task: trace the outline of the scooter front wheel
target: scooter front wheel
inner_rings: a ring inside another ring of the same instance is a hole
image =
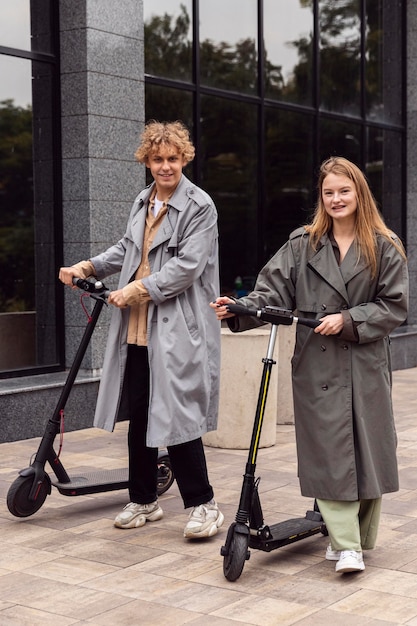
[[[234,530],[227,555],[224,556],[223,567],[224,576],[228,580],[232,582],[238,579],[242,573],[245,561],[249,558],[248,544],[249,536],[235,531]]]
[[[11,514],[17,517],[27,517],[37,512],[41,508],[50,490],[46,479],[41,483],[39,487],[36,499],[34,500],[29,499],[29,495],[33,484],[33,476],[19,476],[12,484],[9,489],[7,496],[7,506]]]
[[[172,468],[170,457],[167,453],[163,454],[163,453],[158,456],[157,486],[157,492],[159,496],[166,492],[172,485],[174,481],[174,474]]]

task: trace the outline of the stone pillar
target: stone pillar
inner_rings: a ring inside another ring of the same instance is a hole
[[[407,0],[407,17],[406,24],[407,32],[406,36],[407,44],[407,94],[406,98],[407,106],[407,155],[406,159],[407,169],[407,249],[409,265],[410,283],[410,303],[408,324],[417,324],[417,152],[416,148],[417,140],[417,3],[413,0]]]
[[[104,250],[122,236],[133,200],[145,183],[144,167],[135,162],[134,155],[144,123],[144,44],[142,0],[125,0],[119,3],[112,0],[60,0],[61,60],[63,218],[64,264],[70,265]],[[74,292],[68,289],[65,291],[66,337],[66,352],[67,364],[71,363],[86,321]],[[101,367],[104,346],[107,335],[109,312],[105,310],[94,335],[85,359],[85,368],[93,370]],[[114,288],[116,277],[108,285]]]

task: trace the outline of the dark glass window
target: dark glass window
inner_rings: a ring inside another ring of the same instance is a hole
[[[320,59],[319,63],[320,91],[320,105],[322,109],[350,115],[360,116],[361,92],[361,34],[360,5],[359,0],[319,0]]]
[[[277,0],[264,0],[264,28],[265,66],[264,71],[265,95],[271,98],[303,104],[312,104],[312,82],[313,74],[312,70],[313,56],[313,3],[300,3],[293,0],[279,0],[279,15],[277,15]]]
[[[227,99],[204,96],[202,100],[201,185],[214,198],[219,214],[219,222],[223,292],[231,292],[238,276],[247,283],[258,269],[257,256],[258,235],[257,230],[257,203],[258,193],[257,158],[258,154],[256,137],[257,121],[257,109],[252,105]]]
[[[343,156],[361,166],[361,129],[359,125],[346,121],[341,121],[328,118],[321,118],[319,126],[319,162],[332,156]]]
[[[145,62],[145,70],[147,74],[187,81],[191,81],[192,73],[192,0],[170,0],[165,3],[165,11],[162,3],[144,2],[144,15],[146,47]]]
[[[402,119],[402,84],[401,61],[402,57],[401,14],[400,8],[403,2],[380,0],[366,0],[366,33],[365,44],[366,48],[365,61],[365,83],[366,113],[368,118],[374,121],[400,124]]]
[[[201,58],[200,79],[203,84],[223,89],[245,93],[257,92],[258,79],[257,10],[256,3],[252,0],[210,0],[210,2],[200,2],[199,6],[200,14],[200,52]]]
[[[192,128],[197,149],[192,178],[212,195],[219,210],[222,293],[233,290],[238,275],[250,286],[251,278],[287,239],[291,231],[309,220],[316,201],[317,172],[320,162],[332,155],[341,155],[353,161],[366,172],[377,200],[388,223],[400,236],[404,235],[404,120],[402,102],[404,83],[403,29],[405,8],[404,0],[229,0],[193,0],[194,14],[187,4],[187,15],[191,16],[189,41],[192,59],[186,66],[194,68],[185,82],[175,79],[175,72],[149,72],[146,76],[146,118],[160,116],[184,119]],[[171,22],[166,18],[167,28],[175,29],[178,3],[161,0],[157,15],[171,15]],[[145,34],[145,57],[154,55],[152,36]],[[155,2],[144,0],[145,16],[155,9]],[[172,36],[168,29],[164,35],[169,41]]]
[[[58,366],[58,334],[56,308],[56,225],[60,215],[59,180],[57,173],[57,142],[54,105],[57,91],[56,64],[52,54],[39,53],[35,48],[51,51],[52,38],[50,4],[48,0],[32,4],[32,14],[28,3],[20,0],[10,4],[5,14],[7,24],[13,35],[0,28],[0,156],[0,376],[17,375]],[[32,51],[28,34],[28,23],[32,29]],[[10,44],[22,47],[11,49]]]
[[[311,215],[311,210],[315,198],[311,188],[313,161],[313,117],[288,111],[271,108],[267,110],[265,136],[265,224],[263,240],[264,245],[263,255],[266,262],[287,239],[290,232],[308,221]]]
[[[371,127],[368,132],[366,167],[366,174],[377,202],[387,224],[392,230],[401,237],[403,233],[403,213],[400,209],[403,205],[402,162],[402,133]]]

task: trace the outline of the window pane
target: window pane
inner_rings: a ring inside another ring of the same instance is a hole
[[[278,8],[276,0],[264,0],[264,34],[265,56],[265,90],[266,96],[286,101],[304,104],[312,104],[312,65],[313,43],[313,15],[312,4],[306,5],[290,0],[280,0]]]
[[[401,165],[402,145],[402,137],[400,133],[374,128],[370,128],[368,134],[368,151],[366,167],[366,173],[376,200],[387,224],[398,236],[402,237],[406,234],[402,232],[402,213],[401,209],[403,205],[402,188],[402,169]]]
[[[159,0],[156,9],[154,0],[144,0],[145,44],[145,72],[151,75],[187,81],[191,81],[192,75],[192,5],[191,0]]]
[[[3,1],[1,8],[0,31],[0,45],[27,50],[31,49],[30,24],[30,0],[13,0],[11,1]]]
[[[359,5],[359,0],[340,0],[336,2],[332,0],[319,0],[320,39],[320,105],[322,109],[353,115],[360,115],[360,57],[361,47]]]
[[[257,257],[257,111],[255,106],[213,97],[203,97],[202,102],[202,144],[201,148],[202,166],[202,187],[214,198],[219,213],[221,285],[222,293],[233,293],[237,276],[241,277],[245,286],[251,284],[260,268]]]
[[[396,123],[402,123],[402,77],[401,66],[402,32],[401,9],[402,2],[381,0],[366,0],[366,78],[365,82],[366,90],[366,105],[367,117],[372,120]]]
[[[257,3],[252,0],[210,0],[210,2],[200,2],[200,44],[201,66],[200,78],[203,84],[238,92],[247,93],[257,92],[257,79],[258,75],[257,66],[258,57],[257,42]]]
[[[319,154],[320,162],[332,156],[342,156],[359,165],[361,158],[361,131],[358,125],[347,122],[342,122],[325,119],[320,120],[319,135]]]
[[[266,145],[265,166],[266,208],[264,242],[264,263],[286,242],[290,233],[296,228],[304,224],[309,220],[314,199],[311,188],[311,179],[313,147],[313,127],[312,118],[305,115],[273,109],[268,109],[266,117]]]
[[[35,329],[34,244],[32,135],[32,102],[29,96],[31,81],[31,65],[29,61],[7,57],[0,57],[0,75],[5,76],[5,71],[14,73],[14,85],[10,84],[6,98],[6,85],[1,86],[0,117],[0,312],[0,334],[2,338],[0,346],[0,370],[35,365],[36,360]],[[11,336],[16,340],[12,351],[4,342]]]
[[[0,107],[0,335],[0,371],[24,369],[44,365],[57,364],[55,303],[56,271],[54,233],[54,211],[59,209],[55,205],[53,181],[52,94],[52,66],[11,57],[0,56],[0,72],[4,75],[15,77],[8,85],[8,95],[6,99],[6,86],[2,84]],[[13,338],[13,349],[8,349],[6,342],[9,336]]]

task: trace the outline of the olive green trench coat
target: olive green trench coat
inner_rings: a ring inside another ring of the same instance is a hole
[[[305,229],[301,228],[292,233],[289,240],[260,272],[254,291],[238,301],[248,306],[274,305],[296,310],[299,316],[317,318],[344,310],[348,311],[357,329],[358,342],[347,341],[339,336],[323,336],[300,324],[296,330],[296,343],[292,361],[292,375],[299,479],[302,495],[315,498],[352,501],[378,498],[384,493],[398,490],[398,476],[396,456],[396,437],[391,396],[390,333],[406,319],[408,303],[408,275],[406,262],[390,242],[378,236],[378,270],[375,278],[371,278],[370,270],[358,258],[353,244],[339,267],[329,237],[323,237],[316,252],[310,247]],[[240,331],[260,324],[253,317],[230,318],[231,330]]]

